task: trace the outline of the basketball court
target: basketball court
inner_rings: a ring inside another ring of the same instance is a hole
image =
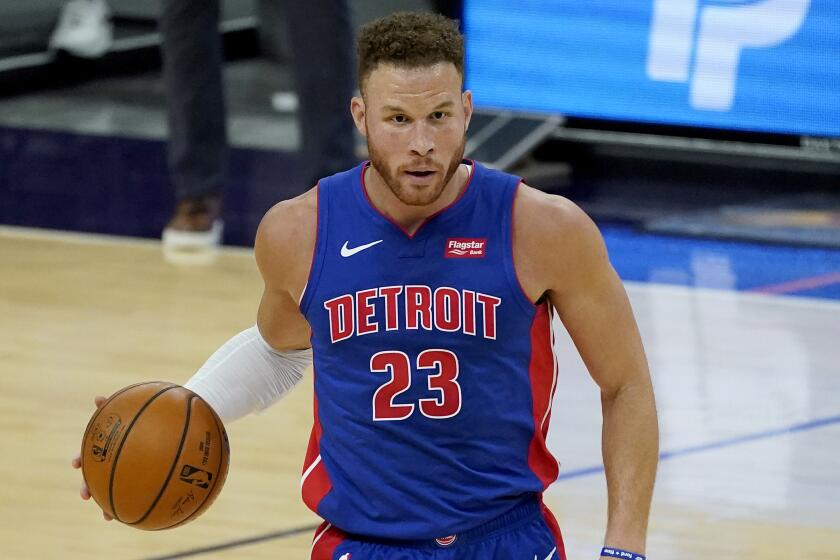
[[[769,20],[725,12],[782,5],[774,1],[613,3],[592,11],[577,2],[529,3],[519,11],[498,0],[468,1],[468,83],[483,94],[467,139],[468,155],[506,169],[528,163],[532,185],[573,198],[595,217],[633,305],[647,351],[659,410],[661,452],[646,552],[650,560],[840,560],[840,124],[836,77],[838,10],[827,3],[791,1],[766,30],[782,37],[768,48],[745,49],[740,73],[709,74],[708,21],[743,22],[748,28]],[[159,239],[175,202],[166,161],[166,112],[158,58],[157,3],[111,0],[118,30],[106,56],[88,63],[42,51],[62,1],[0,1],[6,33],[0,48],[0,212],[0,506],[0,558],[15,560],[307,559],[318,519],[300,500],[301,469],[313,419],[311,375],[276,407],[227,425],[231,448],[229,477],[218,499],[198,520],[170,531],[146,532],[103,520],[97,505],[79,499],[80,472],[70,467],[94,408],[93,399],[140,381],[184,382],[225,340],[254,324],[262,286],[250,246],[261,215],[274,203],[304,191],[297,150],[301,139],[294,112],[271,105],[274,94],[293,91],[290,67],[257,52],[259,12],[251,0],[227,0],[220,28],[226,44],[225,82],[231,150],[225,193],[225,246],[206,258],[175,262],[163,253]],[[606,484],[601,458],[601,399],[561,323],[554,324],[559,372],[547,444],[562,468],[544,498],[560,522],[570,560],[597,558],[606,524]],[[351,1],[355,24],[383,14],[383,2]],[[429,10],[424,0],[400,0],[387,6]]]
[[[308,380],[282,402],[262,415],[243,419],[228,426],[232,452],[228,482],[215,504],[200,519],[173,531],[145,532],[103,521],[95,505],[78,499],[79,473],[68,466],[93,408],[94,393],[107,394],[138,380],[184,381],[229,335],[251,325],[262,286],[249,250],[224,248],[214,264],[204,267],[176,267],[164,262],[157,242],[6,227],[0,230],[2,320],[0,328],[2,399],[0,414],[5,459],[1,464],[0,539],[3,557],[18,559],[71,558],[209,558],[306,558],[316,520],[299,499],[300,472],[312,418],[312,385]],[[835,280],[822,288],[828,297],[772,295],[651,282],[626,283],[644,338],[656,389],[662,433],[662,457],[654,500],[648,551],[651,558],[734,559],[840,558],[836,545],[840,536],[840,385],[836,348],[840,319]],[[545,496],[560,520],[571,559],[591,558],[601,542],[606,512],[605,481],[600,460],[600,396],[560,327],[556,350],[561,365],[548,444],[561,464],[561,476]],[[773,258],[775,248],[763,247],[764,253]],[[612,254],[615,262],[633,256]],[[614,251],[621,245],[607,236]],[[672,274],[682,270],[674,260]]]

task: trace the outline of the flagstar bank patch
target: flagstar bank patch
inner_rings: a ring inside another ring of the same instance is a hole
[[[449,238],[446,243],[445,254],[445,258],[484,258],[486,253],[487,240],[483,238]]]

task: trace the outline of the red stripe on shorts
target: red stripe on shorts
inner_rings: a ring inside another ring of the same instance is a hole
[[[558,560],[566,560],[566,554],[563,540],[559,525],[551,511],[550,511],[541,500],[541,508],[543,517],[554,537],[555,542],[557,546]]]
[[[335,551],[340,544],[346,540],[345,533],[325,522],[315,531],[311,553],[310,560],[334,560],[333,558]]]

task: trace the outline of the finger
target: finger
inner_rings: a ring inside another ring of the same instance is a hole
[[[78,455],[72,459],[71,464],[73,468],[77,469],[81,468],[81,459],[80,455]]]
[[[102,514],[103,514],[103,518],[107,521],[112,521],[113,519],[113,517],[103,511]]]
[[[102,396],[96,396],[94,399],[95,404],[97,408],[101,407],[101,406],[107,399],[106,397]]]
[[[87,486],[87,485],[83,482],[80,487],[80,495],[83,500],[89,500],[91,497],[91,495]]]

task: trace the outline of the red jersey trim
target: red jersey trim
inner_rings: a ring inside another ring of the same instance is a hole
[[[548,450],[546,440],[550,418],[551,406],[556,386],[557,364],[553,349],[553,334],[551,330],[552,315],[550,311],[550,304],[546,302],[538,307],[531,327],[531,358],[529,368],[533,408],[534,433],[528,449],[528,466],[546,489],[559,475],[558,463]]]
[[[546,524],[549,528],[554,538],[558,553],[557,560],[566,560],[567,558],[564,543],[559,525],[553,514],[545,505],[542,501],[542,497],[540,497],[541,513]]]
[[[332,489],[332,484],[325,466],[321,459],[320,448],[320,440],[323,432],[319,421],[317,395],[313,395],[314,420],[307,451],[301,481],[301,490],[303,502],[316,514],[321,501]]]

